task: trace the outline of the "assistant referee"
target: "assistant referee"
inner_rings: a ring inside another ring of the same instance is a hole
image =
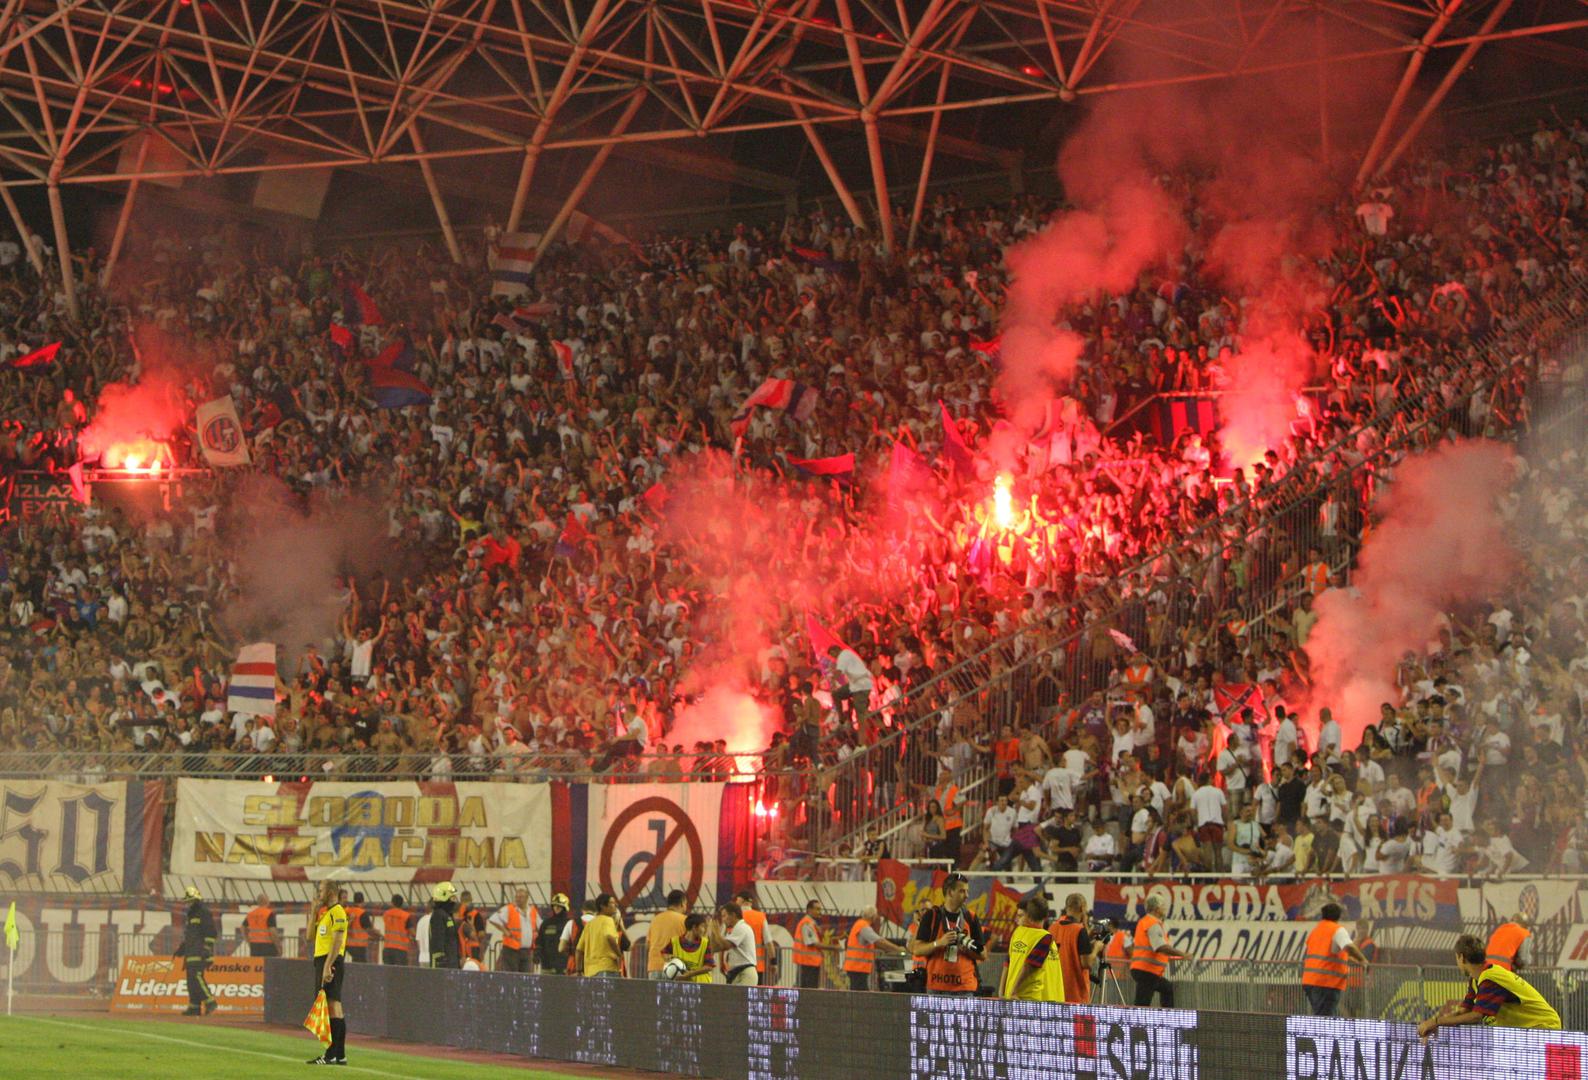
[[[337,884],[328,881],[321,884],[317,902],[317,916],[314,940],[315,971],[319,977],[317,991],[323,989],[327,998],[330,1021],[331,1043],[320,1056],[307,1062],[312,1065],[346,1065],[345,1044],[346,1026],[340,994],[343,980],[348,929],[348,914],[339,902]]]

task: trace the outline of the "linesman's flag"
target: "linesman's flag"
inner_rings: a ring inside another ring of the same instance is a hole
[[[315,1000],[303,1022],[303,1026],[320,1041],[322,1045],[328,1047],[332,1041],[327,995],[323,989],[317,993]]]

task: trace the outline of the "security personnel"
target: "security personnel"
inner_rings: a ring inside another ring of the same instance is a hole
[[[1332,1016],[1338,1007],[1341,996],[1347,985],[1349,976],[1348,959],[1353,959],[1366,968],[1369,959],[1354,943],[1349,931],[1339,924],[1342,908],[1337,903],[1327,903],[1320,911],[1321,920],[1309,934],[1306,942],[1302,978],[1304,992],[1315,1016]]]
[[[1057,945],[1063,972],[1064,1000],[1070,1003],[1088,1004],[1091,999],[1091,971],[1102,948],[1102,942],[1094,942],[1086,928],[1087,908],[1084,894],[1073,893],[1066,896],[1065,907],[1059,918],[1048,929]]]
[[[504,906],[501,912],[502,942],[497,965],[498,970],[522,973],[529,973],[531,969],[531,950],[525,947],[525,910],[529,912],[530,940],[533,940],[535,918],[537,914],[534,909],[529,907],[529,896],[526,888],[518,888],[515,893],[513,902]]]
[[[345,907],[348,923],[347,959],[353,962],[363,963],[368,962],[368,949],[370,941],[371,920],[364,905],[364,893],[355,891],[352,897],[352,902]]]
[[[429,948],[431,968],[461,969],[461,939],[456,912],[457,902],[457,892],[453,883],[449,881],[436,884],[432,890],[432,909],[429,928],[430,939]]]
[[[216,1009],[216,1001],[205,980],[204,975],[213,958],[216,940],[216,923],[196,886],[187,886],[183,898],[189,902],[184,918],[183,936],[176,954],[184,959],[189,1005],[184,1015],[207,1015]]]
[[[472,959],[478,962],[482,949],[481,919],[479,910],[473,906],[471,892],[466,890],[461,893],[458,905],[457,920],[461,961]]]
[[[667,950],[671,957],[683,961],[686,965],[685,971],[679,975],[675,981],[710,983],[713,979],[713,968],[710,953],[710,942],[706,930],[706,916],[697,913],[686,916],[683,934],[669,943]]]
[[[974,995],[979,987],[977,965],[985,951],[986,939],[976,915],[965,908],[969,890],[968,879],[957,873],[951,873],[944,879],[942,904],[927,911],[922,918],[915,938],[910,945],[911,954],[926,958],[926,989],[929,993]]]
[[[274,911],[270,906],[264,893],[256,895],[256,906],[247,913],[244,922],[244,930],[251,957],[280,957],[281,934]]]
[[[824,952],[844,952],[840,946],[823,942],[817,921],[822,915],[821,901],[813,899],[807,903],[804,915],[796,925],[793,936],[793,962],[797,970],[797,986],[804,989],[820,989]]]
[[[940,779],[937,785],[933,788],[931,797],[939,803],[944,817],[945,840],[949,851],[957,862],[960,853],[963,824],[963,817],[958,801],[959,789],[952,779],[946,777]]]
[[[1171,959],[1183,958],[1186,954],[1168,945],[1161,919],[1163,904],[1161,897],[1153,896],[1146,901],[1146,914],[1138,921],[1133,937],[1130,969],[1135,985],[1134,1004],[1138,1007],[1149,1005],[1156,994],[1162,1007],[1173,1007],[1173,986],[1164,975]]]
[[[1486,947],[1486,959],[1489,964],[1513,971],[1520,971],[1531,962],[1531,918],[1518,912],[1510,921],[1501,924],[1490,934]]]
[[[873,929],[879,917],[876,907],[870,907],[861,912],[860,917],[853,923],[847,938],[844,954],[843,967],[848,975],[851,990],[865,991],[870,989],[877,951],[903,956],[906,950],[882,937]]]
[[[924,892],[919,897],[916,911],[907,930],[907,942],[915,942],[921,921],[925,914],[932,909],[930,895]],[[913,989],[924,990],[926,961],[925,956],[914,956],[910,982],[919,979],[918,983],[913,983]]]
[[[346,963],[348,924],[346,909],[342,906],[337,885],[327,880],[321,884],[318,896],[314,935],[314,969],[317,976],[317,991],[325,992],[328,1007],[331,1041],[320,1056],[307,1062],[313,1065],[346,1065],[345,1045],[346,1025],[341,996],[341,992]]]
[[[407,965],[412,963],[411,955],[414,944],[412,925],[413,915],[405,909],[403,897],[399,894],[394,894],[391,899],[391,905],[382,915],[383,930],[381,960],[383,965]]]
[[[1418,1034],[1426,1040],[1440,1027],[1481,1023],[1492,1026],[1560,1030],[1562,1025],[1558,1013],[1534,988],[1515,972],[1488,962],[1486,944],[1474,935],[1463,935],[1456,941],[1455,952],[1457,963],[1469,978],[1469,990],[1463,1001],[1448,1005],[1419,1025]]]
[[[568,899],[565,894],[557,893],[552,896],[549,912],[542,920],[534,938],[541,973],[549,975],[561,973],[564,969],[564,961],[559,950],[562,934],[569,921]]]
[[[766,914],[754,908],[755,898],[753,892],[741,891],[735,895],[735,901],[740,905],[742,918],[751,928],[756,942],[756,965],[759,985],[768,985],[767,975]]]
[[[1047,902],[1039,893],[1025,900],[1020,906],[1021,918],[1010,939],[1007,965],[1000,996],[1007,999],[1058,1002],[1065,1001],[1065,973],[1058,946],[1052,933],[1045,927],[1051,914]]]

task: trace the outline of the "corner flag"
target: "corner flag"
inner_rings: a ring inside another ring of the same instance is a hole
[[[9,950],[14,953],[18,946],[20,937],[19,931],[16,922],[15,902],[13,900],[9,906],[4,925],[5,942]]]

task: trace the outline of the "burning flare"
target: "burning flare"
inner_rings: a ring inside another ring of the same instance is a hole
[[[1001,474],[996,477],[994,484],[994,521],[1000,529],[1008,529],[1014,524],[1014,517],[1010,487],[1011,483],[1008,474]]]

